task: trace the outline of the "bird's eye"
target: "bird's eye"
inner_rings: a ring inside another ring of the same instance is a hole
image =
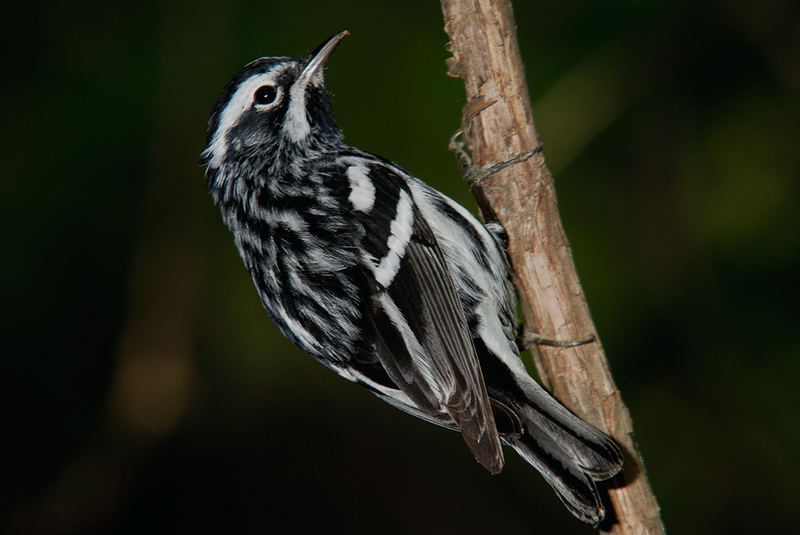
[[[274,102],[277,96],[277,87],[270,85],[265,85],[260,87],[255,91],[254,96],[255,103],[261,105],[265,105],[270,104]]]

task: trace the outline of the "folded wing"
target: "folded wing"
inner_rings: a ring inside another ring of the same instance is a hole
[[[419,410],[434,419],[440,419],[444,412],[454,421],[478,461],[492,473],[500,472],[504,463],[502,449],[476,352],[470,337],[466,318],[442,252],[433,233],[418,211],[404,182],[389,169],[374,165],[363,172],[370,181],[371,203],[362,220],[365,228],[364,247],[370,253],[365,262],[371,284],[371,302],[366,304],[368,321],[374,328],[378,360],[397,387],[410,398]]]

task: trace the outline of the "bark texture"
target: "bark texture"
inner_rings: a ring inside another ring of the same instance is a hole
[[[609,371],[608,363],[591,317],[559,215],[553,181],[542,152],[533,152],[530,157],[485,177],[473,190],[486,217],[499,220],[509,233],[509,249],[527,327],[544,336],[561,340],[578,340],[593,335],[595,342],[571,348],[540,346],[535,360],[541,377],[557,398],[575,413],[616,439],[626,452],[624,472],[606,485],[610,503],[602,531],[618,534],[664,533],[659,509],[644,472],[641,457],[632,438],[631,418]],[[462,119],[463,137],[471,151],[476,169],[486,169],[517,156],[535,151],[539,143],[519,49],[510,0],[441,0],[452,56],[448,61],[448,73],[465,81],[467,97]]]

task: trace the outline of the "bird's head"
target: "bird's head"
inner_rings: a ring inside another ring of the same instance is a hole
[[[323,66],[341,39],[349,34],[346,29],[327,39],[305,58],[279,57],[265,57],[251,62],[234,75],[226,85],[211,114],[208,129],[208,144],[203,154],[210,182],[218,182],[217,187],[227,180],[224,167],[232,163],[239,164],[254,157],[263,159],[265,163],[281,155],[341,141],[341,133],[333,117],[330,102],[324,87]]]

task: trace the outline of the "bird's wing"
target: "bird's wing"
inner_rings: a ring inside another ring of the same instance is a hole
[[[442,252],[432,231],[419,212],[404,181],[389,168],[377,164],[365,165],[358,171],[369,181],[370,203],[363,203],[366,193],[354,204],[370,210],[355,210],[365,229],[363,243],[366,254],[365,263],[371,283],[371,302],[366,304],[368,320],[374,328],[378,359],[394,383],[424,412],[432,416],[446,412],[460,429],[465,441],[481,464],[493,473],[500,472],[504,462],[501,446],[476,352],[469,333],[466,317]]]

